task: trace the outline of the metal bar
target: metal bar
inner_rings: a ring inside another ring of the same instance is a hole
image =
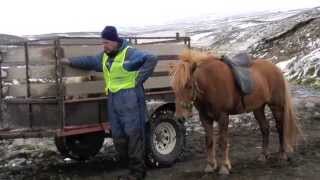
[[[0,140],[7,139],[25,138],[40,138],[49,137],[53,137],[57,134],[57,130],[29,130],[25,131],[0,131]]]
[[[30,44],[31,46],[36,45],[42,46],[49,45],[51,44],[37,44],[37,42],[44,41],[53,41],[65,39],[95,39],[99,40],[101,38],[99,37],[67,37],[59,36],[61,37],[43,38],[42,38],[34,40],[28,40],[16,42],[6,43],[0,43],[0,45],[2,45],[11,46],[9,45],[16,46],[23,45],[26,43]],[[156,39],[154,40],[161,39],[175,39],[178,37],[174,36],[170,36],[154,37],[147,37],[135,36],[137,37],[131,36],[122,36],[122,38],[135,40],[138,39]],[[178,38],[181,40],[186,40],[190,38],[191,37],[181,36]]]
[[[159,88],[151,89],[147,89],[145,95],[146,93],[146,96],[160,95],[169,94],[173,93],[173,91],[171,87],[167,87],[163,88]]]
[[[147,95],[145,96],[152,95],[159,95],[168,94],[172,94],[173,92],[171,88],[172,87],[167,87],[165,88],[151,89],[147,89],[145,94]],[[107,96],[101,96],[103,97],[87,98],[80,99],[66,100],[65,101],[64,100],[65,104],[77,103],[85,102],[96,101],[105,101],[107,100]]]
[[[56,74],[55,78],[56,82],[56,90],[58,102],[58,114],[59,118],[58,119],[60,122],[60,127],[61,129],[64,127],[65,123],[65,115],[64,96],[64,89],[62,80],[63,74],[63,68],[61,62],[61,57],[58,56],[58,52],[61,47],[60,46],[60,40],[58,39],[54,41],[55,55],[55,68]]]
[[[158,60],[178,60],[179,59],[179,55],[159,55],[157,56]]]
[[[164,36],[160,37],[122,37],[125,38],[140,39],[177,39],[177,36]],[[179,39],[183,39],[188,38],[190,37],[179,36]]]
[[[11,104],[55,104],[59,101],[56,99],[40,99],[28,98],[24,99],[18,98],[10,98],[12,99],[8,99],[2,100],[5,102]]]
[[[88,125],[84,125],[70,126],[66,126],[66,127],[62,129],[57,132],[57,136],[66,136],[82,134],[93,132],[104,131],[107,133],[110,133],[111,127],[111,126],[109,123],[105,122],[101,123]]]
[[[168,40],[156,41],[146,42],[136,43],[136,45],[149,45],[163,43],[172,43],[181,42],[181,41],[174,39],[170,39],[172,40]]]
[[[30,82],[29,78],[30,80],[29,73],[29,55],[28,46],[28,42],[26,42],[24,43],[25,57],[26,74],[26,76],[27,94],[27,98],[30,98],[31,93],[30,92]],[[34,127],[33,126],[33,114],[32,105],[30,104],[28,104],[28,115],[30,124],[30,128]]]
[[[169,71],[164,71],[160,72],[153,72],[151,76],[152,77],[157,77],[166,76],[170,75]]]
[[[0,50],[0,126],[1,128],[5,127],[3,125],[4,120],[3,119],[3,113],[2,115],[3,111],[2,109],[3,99],[3,92],[2,87],[3,89],[2,78],[2,64],[3,56],[2,58],[2,53]]]
[[[103,101],[107,100],[107,96],[103,96],[101,97],[87,98],[79,99],[67,100],[63,101],[66,103],[64,104],[73,103],[79,103],[83,102],[96,101]]]
[[[21,66],[25,65],[25,62],[17,61],[12,61],[8,62],[3,62],[2,65],[5,66]],[[52,62],[44,62],[46,61],[42,62],[37,61],[35,62],[31,61],[30,63],[29,61],[29,66],[32,65],[54,65],[54,63]]]
[[[73,126],[67,126],[61,129],[56,130],[38,129],[33,129],[13,130],[0,130],[0,140],[5,139],[26,138],[41,138],[46,137],[63,136],[67,136],[87,133],[101,131],[105,131],[106,133],[110,133],[111,127],[110,123],[104,122],[102,123],[92,124],[88,124]]]
[[[29,57],[28,46],[28,42],[26,42],[24,43],[25,57],[26,72],[26,76],[27,92],[27,97],[30,97],[30,88],[29,73]]]

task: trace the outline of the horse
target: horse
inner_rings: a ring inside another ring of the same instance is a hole
[[[240,114],[246,112],[253,112],[255,118],[258,122],[262,135],[262,151],[257,158],[264,162],[269,158],[270,154],[268,149],[269,143],[269,122],[266,118],[264,112],[266,106],[268,105],[271,110],[276,123],[279,141],[279,158],[283,160],[288,160],[287,153],[292,152],[296,146],[301,133],[302,133],[291,101],[291,97],[288,91],[288,84],[281,71],[278,67],[266,59],[253,59],[249,69],[251,79],[254,85],[250,94],[244,96],[235,82],[235,78],[229,66],[224,62],[222,58],[208,52],[203,52],[188,49],[182,52],[179,57],[179,61],[175,65],[171,71],[171,85],[175,95],[176,117],[188,117],[192,115],[192,108],[193,106],[198,110],[201,123],[205,130],[207,157],[207,165],[204,172],[212,172],[219,169],[218,174],[229,174],[231,169],[231,163],[229,157],[229,144],[228,133],[229,115]],[[222,155],[222,160],[217,162],[216,155],[216,138],[213,132],[213,122],[216,121],[219,127],[219,137],[218,141]]]

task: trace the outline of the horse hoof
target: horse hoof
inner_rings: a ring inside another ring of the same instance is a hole
[[[213,167],[209,164],[208,163],[204,171],[206,173],[213,173],[215,171],[216,167],[216,166]]]
[[[225,166],[221,166],[219,172],[220,175],[229,175],[230,174],[229,169]]]

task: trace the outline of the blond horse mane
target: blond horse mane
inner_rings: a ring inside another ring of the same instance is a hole
[[[173,89],[175,92],[179,92],[181,89],[185,88],[185,85],[190,81],[193,69],[204,61],[213,56],[207,52],[203,52],[196,50],[185,49],[179,56],[179,63],[174,66],[170,74],[171,76],[171,85]]]

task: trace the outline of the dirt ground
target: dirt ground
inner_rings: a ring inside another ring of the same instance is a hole
[[[230,155],[233,167],[229,176],[221,176],[216,173],[209,174],[203,173],[206,163],[205,159],[204,140],[204,132],[196,128],[188,131],[184,157],[171,167],[161,168],[149,168],[146,180],[193,180],[197,179],[206,180],[219,179],[248,180],[252,179],[259,180],[275,180],[279,179],[284,180],[319,179],[320,175],[320,120],[308,119],[303,121],[303,129],[305,134],[306,140],[299,145],[297,151],[291,154],[288,162],[282,162],[277,159],[278,139],[273,123],[272,122],[270,145],[271,157],[265,164],[256,160],[261,150],[261,135],[254,119],[251,126],[235,126],[230,129],[230,138],[231,150]],[[1,160],[0,165],[0,180],[83,180],[109,180],[116,179],[116,176],[126,173],[113,159],[112,153],[105,151],[93,159],[85,162],[66,161],[53,149],[47,149],[44,154],[39,157],[39,161],[30,163],[26,162],[22,166],[4,165],[8,160]],[[19,153],[15,158],[19,157],[28,159],[27,155],[23,153]],[[0,145],[9,147],[10,143],[2,141]]]
[[[211,174],[207,174],[203,172],[205,165],[204,138],[202,134],[195,132],[188,135],[187,143],[184,158],[171,167],[165,168],[155,168],[149,169],[148,173],[147,180],[170,179],[185,180],[202,179],[200,180],[219,179],[230,179],[241,180],[256,179],[267,180],[286,179],[290,180],[295,179],[319,179],[320,175],[320,121],[309,126],[305,131],[308,140],[304,144],[299,146],[298,150],[294,153],[290,155],[290,160],[287,162],[281,162],[276,159],[277,143],[277,137],[275,132],[272,133],[271,148],[273,153],[271,159],[266,163],[257,162],[257,157],[260,151],[261,136],[258,130],[250,129],[239,129],[231,131],[231,157],[233,168],[229,176],[220,176],[215,173]],[[21,179],[44,180],[88,180],[117,179],[114,177],[126,172],[115,163],[111,157],[105,154],[101,154],[92,160],[85,162],[56,162],[54,156],[60,156],[53,152],[44,162],[35,165],[31,165],[18,168],[1,168],[0,173],[0,180],[8,179],[17,180]]]

